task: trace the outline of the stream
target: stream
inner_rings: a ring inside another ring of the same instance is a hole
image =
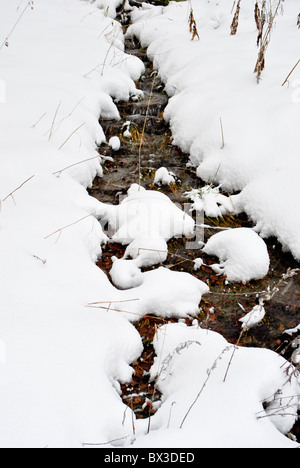
[[[172,135],[169,127],[162,116],[169,98],[164,91],[164,86],[155,72],[146,52],[134,37],[126,40],[125,47],[126,53],[139,57],[145,65],[146,72],[140,79],[136,86],[144,92],[143,100],[116,103],[121,117],[120,121],[99,119],[108,142],[112,136],[119,136],[121,143],[120,151],[113,151],[109,145],[103,143],[98,151],[103,155],[112,159],[107,160],[103,168],[104,174],[102,178],[97,177],[89,193],[101,202],[118,205],[120,195],[126,195],[128,189],[132,183],[138,183],[139,177],[138,163],[140,143],[143,136],[143,144],[141,150],[141,184],[147,189],[158,190],[164,193],[174,202],[183,206],[187,201],[183,194],[189,190],[202,187],[206,184],[197,177],[195,169],[187,166],[189,155],[182,153],[180,149],[172,144]],[[296,269],[300,266],[291,255],[283,252],[280,244],[273,238],[266,241],[268,247],[271,263],[268,276],[262,280],[244,284],[227,284],[225,276],[217,276],[209,266],[219,260],[205,255],[201,250],[186,250],[185,239],[173,239],[168,243],[169,253],[167,260],[163,265],[176,271],[186,271],[210,285],[210,293],[202,298],[200,312],[197,318],[202,326],[222,334],[230,343],[236,343],[240,335],[241,327],[239,320],[244,314],[243,307],[248,313],[257,303],[257,293],[275,287],[289,268]],[[300,274],[298,273],[281,286],[271,301],[266,304],[266,317],[260,325],[251,329],[243,335],[240,345],[245,346],[269,348],[289,360],[293,351],[291,344],[296,337],[297,333],[288,334],[284,331],[297,327],[300,322]],[[133,409],[137,418],[145,418],[154,413],[160,397],[154,383],[149,381],[149,372],[155,356],[152,343],[156,327],[166,322],[163,319],[146,316],[135,325],[143,340],[144,351],[141,357],[133,365],[135,373],[130,383],[121,386],[123,401]],[[97,264],[108,276],[112,265],[111,256],[123,257],[126,248],[119,244],[110,243],[103,250],[103,255]],[[237,217],[227,216],[217,219],[204,219],[205,225],[234,228],[252,226],[246,215]],[[155,171],[163,166],[176,174],[176,183],[169,186],[154,186]],[[203,258],[205,264],[198,271],[194,270],[194,258]],[[123,136],[125,122],[130,122],[129,130],[131,134],[131,139]],[[217,231],[208,228],[205,232],[205,241]],[[296,424],[293,432],[300,442],[300,426]],[[123,12],[117,19],[127,22],[127,17]],[[186,319],[186,324],[191,324],[193,319]]]

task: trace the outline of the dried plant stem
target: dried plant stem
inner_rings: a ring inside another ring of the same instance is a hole
[[[45,237],[44,238],[44,239],[48,239],[49,238],[57,233],[61,233],[64,230],[72,226],[77,224],[82,221],[90,217],[95,215],[94,212],[83,217],[78,220],[63,227],[58,229]]]
[[[157,71],[154,71],[154,75],[152,83],[148,101],[145,117],[142,132],[139,146],[138,159],[138,173],[139,189],[141,185],[141,153],[144,141],[144,138],[147,120],[149,112],[151,101],[153,93],[155,80],[157,76]]]
[[[53,172],[53,175],[60,174],[64,171],[68,169],[81,164],[95,159],[101,158],[101,157],[100,153],[98,156],[93,157],[83,160],[80,161],[76,163],[70,165],[60,170]]]
[[[300,63],[300,59],[299,59],[288,75],[285,80],[282,84],[282,86],[284,86],[288,80],[289,78],[292,74],[296,68],[299,64]]]
[[[25,13],[29,7],[32,9],[33,9],[32,2],[30,1],[29,0],[26,6],[22,12],[11,30],[4,40],[0,47],[0,51],[2,49],[4,45],[8,45],[8,40],[12,34],[18,24]]]
[[[237,7],[236,5],[236,10],[234,16],[231,26],[231,35],[236,35],[238,27],[239,20],[240,8],[241,0],[238,0]],[[232,9],[233,10],[235,5],[235,3]]]
[[[236,344],[234,345],[232,354],[226,370],[223,381],[224,382],[226,381],[229,370],[230,367],[236,351],[237,350],[241,339],[245,330],[243,328],[240,333],[239,337]]]
[[[46,135],[50,132],[49,140],[58,129],[61,125],[67,118],[71,117],[74,112],[76,109],[80,104],[83,101],[84,97],[78,101],[70,113],[68,114],[59,121],[56,123],[55,124],[56,117],[55,115],[54,123],[53,121],[51,128],[44,134]],[[60,102],[59,107],[61,104]],[[57,112],[56,113],[57,115]]]
[[[264,21],[259,31],[259,35],[258,42],[260,42],[260,47],[256,64],[254,71],[257,75],[257,83],[259,83],[261,76],[262,72],[265,67],[265,54],[269,45],[272,31],[274,24],[275,19],[278,13],[279,8],[283,0],[278,0],[278,3],[274,13],[270,14],[270,16],[267,28],[263,37],[263,33]],[[265,15],[266,12],[260,11],[261,16]],[[265,7],[265,1],[264,4]]]
[[[58,149],[61,150],[63,147],[76,132],[85,125],[85,122],[83,123],[71,133],[68,137],[64,142]]]
[[[19,186],[15,189],[3,199],[3,202],[7,200],[10,196],[13,198],[13,194],[21,188],[28,182],[36,176],[34,175],[33,175],[27,179]]]
[[[229,350],[232,347],[228,346],[227,347],[223,349],[219,356],[216,359],[210,369],[207,369],[207,377],[202,386],[199,392],[186,413],[180,425],[180,428],[182,428],[189,414],[196,403],[200,397],[204,390],[213,371],[216,367],[219,360],[222,359],[223,354]]]
[[[222,120],[222,118],[220,118],[221,135],[222,137],[222,144],[221,149],[224,149],[225,145],[224,132]]]
[[[189,16],[189,30],[192,36],[191,40],[193,41],[197,36],[198,40],[200,39],[199,34],[197,29],[197,25],[194,17],[194,13],[192,5],[191,0],[189,0],[190,13]]]
[[[91,305],[102,304],[106,304],[119,303],[123,303],[139,301],[141,299],[137,298],[136,299],[120,300],[103,301],[97,302],[88,303],[89,307]]]
[[[62,101],[60,101],[54,115],[51,127],[50,129],[48,141],[50,141],[52,136],[53,129],[57,115],[60,107],[62,103]]]
[[[46,111],[31,127],[31,128],[35,128],[38,124],[43,118],[47,113]]]

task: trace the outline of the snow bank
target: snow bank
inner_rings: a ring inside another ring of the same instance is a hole
[[[0,105],[1,145],[0,192],[1,202],[0,223],[0,381],[0,447],[81,447],[83,443],[108,444],[119,439],[119,446],[132,440],[132,412],[120,399],[120,384],[131,381],[133,369],[130,365],[140,356],[143,348],[139,334],[131,324],[147,312],[165,317],[196,315],[203,294],[208,292],[208,286],[193,276],[164,268],[142,273],[141,266],[156,264],[166,253],[166,243],[172,236],[193,233],[194,221],[166,197],[133,186],[119,207],[107,206],[88,196],[86,188],[102,170],[96,145],[106,140],[98,118],[120,119],[114,100],[136,98],[139,94],[133,83],[145,68],[137,58],[125,54],[121,27],[109,17],[120,2],[116,0],[108,5],[106,1],[48,0],[31,4],[17,0],[0,0],[3,45],[0,50],[1,79],[5,81],[7,93]],[[289,416],[285,412],[280,425],[277,418],[255,419],[254,415],[277,411],[279,400],[273,396],[282,385],[283,359],[261,350],[237,350],[223,393],[217,393],[219,406],[213,407],[211,396],[205,400],[205,427],[209,429],[201,438],[197,437],[195,417],[203,411],[191,413],[183,432],[176,429],[214,357],[226,343],[221,337],[212,340],[202,357],[180,353],[171,361],[175,372],[171,375],[165,370],[166,383],[159,381],[165,400],[155,418],[148,438],[144,438],[143,422],[139,423],[136,444],[145,445],[200,445],[207,436],[209,444],[215,443],[216,416],[223,410],[221,430],[225,432],[227,445],[241,445],[241,433],[230,421],[243,422],[256,445],[296,446],[277,431],[287,431],[294,419],[294,396],[290,401]],[[129,242],[124,259],[115,259],[112,275],[119,284],[129,278],[129,289],[117,289],[95,263],[108,239],[97,219],[106,217],[115,231],[114,241]],[[202,347],[209,333],[179,325],[181,333],[167,336],[165,348],[160,336],[155,344],[158,356],[163,351],[163,359],[181,344],[193,352],[193,346],[185,346],[186,340],[200,340]],[[291,395],[299,394],[292,375],[282,392]],[[233,392],[248,399],[249,404],[231,404]],[[174,400],[179,408],[170,416],[170,405]],[[219,378],[211,394],[220,388]],[[262,409],[262,401],[269,402],[266,409]],[[163,377],[157,361],[155,367]]]
[[[212,236],[208,241],[203,249],[206,254],[213,255],[219,257],[220,263],[211,266],[216,273],[226,275],[228,280],[232,282],[246,282],[263,278],[268,274],[270,261],[267,246],[260,236],[251,229],[245,228],[239,228],[220,232]]]
[[[133,447],[167,447],[244,448],[262,447],[279,448],[297,447],[295,443],[283,436],[293,425],[297,417],[297,395],[300,389],[295,368],[287,364],[283,358],[270,350],[250,348],[236,348],[233,356],[234,346],[230,344],[219,334],[200,328],[197,322],[193,327],[188,327],[183,323],[165,325],[158,330],[154,342],[157,356],[151,371],[152,377],[158,376],[158,389],[162,394],[162,403],[156,414],[151,418],[150,433],[146,434],[148,422],[138,421],[136,426],[138,437]]]
[[[153,62],[166,86],[170,99],[164,115],[171,127],[174,143],[190,156],[191,163],[196,167],[199,177],[210,183],[221,184],[223,190],[242,191],[240,207],[256,221],[261,232],[278,238],[285,248],[290,250],[296,259],[300,259],[300,229],[298,204],[300,189],[296,179],[300,169],[298,156],[300,143],[299,124],[299,94],[300,68],[296,68],[285,86],[281,86],[298,59],[299,30],[297,24],[299,6],[297,0],[291,0],[282,4],[266,55],[266,65],[259,86],[253,71],[258,57],[257,30],[254,18],[255,1],[242,2],[237,35],[230,36],[230,28],[233,17],[231,2],[210,2],[200,0],[192,3],[194,15],[200,39],[191,40],[188,23],[190,2],[171,2],[167,8],[155,7],[135,10],[132,16],[135,23],[128,31],[128,35],[135,34],[148,49],[148,55]]]
[[[120,118],[113,100],[114,87],[125,99],[135,92],[134,80],[144,68],[142,62],[124,54],[122,27],[85,2],[72,0],[45,0],[41,2],[21,2],[17,0],[0,0],[1,18],[1,42],[8,36],[0,51],[1,79],[5,82],[6,96],[1,96],[0,113],[1,136],[0,189],[1,202],[0,225],[0,263],[1,267],[0,328],[1,355],[0,366],[0,447],[80,447],[83,442],[104,442],[127,435],[132,426],[131,417],[122,423],[125,406],[120,399],[118,382],[131,380],[132,370],[129,364],[142,352],[141,338],[128,320],[119,313],[85,307],[92,300],[123,300],[122,292],[113,287],[105,274],[94,265],[107,238],[95,216],[100,204],[87,195],[86,188],[102,170],[96,145],[106,140],[98,121],[100,115],[105,118]]]

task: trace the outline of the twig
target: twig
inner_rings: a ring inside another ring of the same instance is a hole
[[[3,202],[7,200],[10,196],[14,196],[12,195],[21,188],[28,182],[33,178],[36,176],[34,175],[33,175],[26,180],[18,187],[15,189],[3,199]]]
[[[104,301],[88,303],[89,307],[90,305],[105,304],[120,303],[124,303],[138,301],[141,299],[137,298],[136,299],[122,300],[118,300]]]
[[[139,148],[138,156],[139,160],[138,162],[139,168],[138,166],[139,172],[139,189],[141,185],[141,152],[144,141],[144,137],[146,126],[151,101],[153,93],[154,86],[155,80],[157,76],[157,71],[155,71],[154,74],[153,82],[152,83],[146,112],[143,126],[141,138]]]
[[[55,112],[52,123],[50,130],[48,141],[50,141],[51,137],[52,137],[52,133],[56,118],[60,107],[62,103],[62,101],[60,101],[58,106]]]
[[[4,40],[0,47],[0,50],[2,50],[3,46],[6,45],[8,46],[8,40],[11,35],[20,21],[23,16],[28,8],[31,7],[31,9],[33,9],[31,0],[30,2],[29,0],[26,6],[22,12],[11,30]]]
[[[57,233],[61,233],[63,230],[68,228],[72,226],[77,224],[83,220],[88,218],[89,217],[94,216],[94,213],[92,213],[90,214],[85,216],[76,221],[65,226],[57,230],[50,234],[45,237],[44,238],[44,239],[48,239],[49,238],[55,234]]]
[[[222,139],[222,144],[221,149],[224,149],[225,143],[224,137],[224,133],[222,119],[221,117],[220,120],[221,131]]]
[[[85,122],[82,124],[72,132],[69,136],[64,142],[58,149],[61,150],[62,148],[68,141],[79,129],[85,125]]]
[[[230,367],[235,353],[237,349],[243,334],[245,330],[243,328],[240,333],[239,337],[236,344],[234,346],[232,354],[226,370],[224,377],[223,382],[225,382],[228,374],[229,370]]]
[[[31,128],[35,128],[36,126],[43,118],[47,113],[46,111],[38,120],[38,121],[31,126]]]
[[[299,59],[296,64],[290,72],[283,83],[282,86],[284,86],[288,80],[291,75],[299,64],[300,63],[300,59]]]
[[[116,301],[111,301],[113,302],[106,302],[110,305],[109,306],[104,307],[105,306],[95,305],[86,305],[85,307],[89,308],[93,308],[107,310],[107,311],[109,310],[117,312],[125,313],[137,316],[142,318],[143,316],[143,314],[126,310],[111,308],[110,306],[111,304],[115,302]],[[153,318],[150,316],[149,316],[149,317]]]
[[[99,446],[108,445],[121,440],[128,439],[126,438],[131,437],[128,435],[123,437],[111,440],[107,442],[101,443],[82,443],[82,446]]]
[[[53,130],[55,127],[53,134],[56,133],[61,124],[68,118],[71,117],[74,112],[79,105],[84,99],[84,97],[78,101],[70,113],[65,116],[53,126]],[[52,126],[45,134],[45,136],[48,132],[52,131]]]
[[[97,156],[83,160],[68,166],[60,170],[53,172],[53,175],[59,174],[64,171],[75,166],[94,159],[101,158],[101,155],[99,155]]]
[[[194,400],[190,406],[181,423],[180,428],[182,428],[189,414],[201,395],[205,388],[210,377],[212,372],[216,367],[218,360],[222,359],[223,354],[229,350],[232,347],[228,346],[227,347],[223,349],[219,356],[216,359],[210,369],[207,369],[207,377],[202,386],[199,392]]]

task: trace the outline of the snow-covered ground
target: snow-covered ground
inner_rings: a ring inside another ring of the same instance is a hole
[[[222,185],[223,190],[241,191],[240,195],[232,198],[236,212],[246,211],[263,237],[274,236],[300,260],[300,213],[298,205],[300,197],[299,175],[300,119],[300,67],[296,68],[286,84],[282,86],[287,76],[299,59],[299,30],[297,23],[300,2],[292,0],[281,3],[265,58],[265,66],[259,86],[253,72],[258,56],[257,37],[258,33],[254,17],[255,0],[241,1],[238,29],[236,35],[230,35],[230,28],[233,17],[232,8],[234,2],[193,0],[192,2],[171,2],[167,8],[147,6],[146,12],[136,9],[133,16],[136,22],[128,31],[128,36],[135,33],[144,47],[149,46],[148,53],[166,86],[166,90],[171,98],[164,117],[169,121],[173,135],[174,143],[191,156],[191,163],[196,167],[199,176],[210,183],[215,182]],[[189,17],[191,4],[199,36],[193,40],[189,28]],[[275,11],[279,0],[270,0],[267,4]]]
[[[194,222],[169,200],[135,186],[129,188],[128,196],[117,209],[106,206],[89,196],[86,189],[102,170],[96,146],[105,140],[98,118],[120,118],[114,101],[139,98],[135,82],[145,70],[141,60],[125,54],[122,28],[113,18],[119,1],[43,0],[0,0],[0,123],[0,195],[1,201],[0,224],[0,447],[80,447],[85,443],[110,443],[135,447],[184,446],[248,446],[297,447],[296,443],[285,437],[295,421],[299,399],[299,379],[294,367],[273,352],[259,349],[237,349],[216,333],[183,324],[167,324],[158,331],[155,343],[157,359],[151,371],[163,396],[162,404],[152,421],[148,433],[148,421],[137,421],[133,430],[131,410],[121,402],[119,383],[130,381],[132,374],[131,364],[142,352],[142,341],[132,323],[145,313],[156,313],[164,317],[196,315],[202,295],[208,292],[208,286],[186,273],[176,273],[161,267],[147,273],[140,271],[143,265],[158,265],[172,236],[186,234],[193,230]],[[277,89],[279,73],[287,73],[297,55],[293,48],[299,33],[293,26],[294,1],[286,2],[287,12],[278,23],[278,33],[284,35],[289,52],[275,35],[266,74],[258,88],[246,64],[255,54],[248,43],[255,35],[246,11],[241,30],[242,40],[227,38],[230,11],[201,0],[194,5],[203,43],[191,42],[187,28],[187,3],[173,4],[165,10],[150,7],[146,20],[135,10],[136,32],[150,52],[166,83],[171,99],[166,115],[170,120],[175,142],[191,154],[200,175],[209,179],[212,175],[228,189],[244,189],[236,204],[246,209],[265,234],[273,233],[299,257],[299,220],[296,202],[299,198],[299,185],[293,181],[296,176],[295,148],[299,142],[296,130],[299,107],[293,100],[294,87]],[[114,277],[119,290],[95,264],[107,239],[98,221],[104,218],[115,227],[117,241],[127,243],[130,259],[115,260]],[[284,173],[283,164],[289,167],[272,197],[273,206],[265,208],[263,197],[257,211],[255,203],[260,191],[250,189],[261,181],[261,197],[266,196]],[[216,116],[223,120],[226,142],[223,154],[217,149],[219,134],[213,131]],[[279,207],[284,208],[283,225],[277,218]],[[200,126],[206,137],[204,144],[197,136]],[[212,52],[216,49],[222,58],[219,64]],[[269,223],[266,228],[264,209],[268,209]],[[241,75],[234,63],[241,59]],[[272,176],[265,181],[264,167]]]

